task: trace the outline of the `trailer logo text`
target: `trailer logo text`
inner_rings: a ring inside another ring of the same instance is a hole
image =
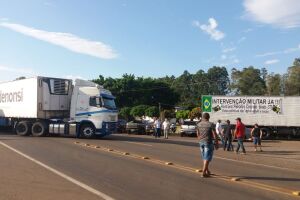
[[[15,92],[4,92],[0,90],[0,103],[5,103],[22,102],[23,100],[23,89],[20,90]]]

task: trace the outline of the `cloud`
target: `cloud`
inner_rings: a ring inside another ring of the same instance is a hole
[[[282,54],[287,54],[292,53],[298,51],[300,51],[300,43],[297,47],[285,49],[286,50],[278,51],[268,52],[260,54],[257,54],[256,57],[263,57]]]
[[[70,79],[74,82],[72,83],[75,83],[75,80],[78,79],[84,80],[88,80],[88,79],[81,77],[83,76],[75,75],[65,75],[67,76],[63,76],[65,77],[63,78]]]
[[[236,42],[239,44],[246,40],[246,37],[242,37]]]
[[[56,5],[54,3],[49,1],[45,1],[44,4],[44,6],[50,7],[54,7]]]
[[[233,62],[234,63],[236,64],[240,62],[239,59],[234,59]]]
[[[219,40],[223,39],[225,36],[225,34],[221,31],[217,29],[218,25],[217,21],[213,18],[209,18],[208,23],[209,24],[203,24],[201,25],[199,21],[194,21],[193,24],[195,26],[201,29],[201,30],[209,35],[210,35],[211,39],[218,41]]]
[[[22,67],[23,68],[15,67],[14,67],[3,65],[0,64],[0,81],[10,81],[14,80],[19,77],[23,76],[28,77],[36,76],[38,74],[34,70],[30,68],[26,68]]]
[[[277,59],[271,59],[273,60],[269,60],[265,61],[266,66],[267,65],[270,65],[278,63],[280,61]]]
[[[29,75],[33,75],[36,74],[32,69],[28,68],[15,68],[8,66],[0,65],[0,71],[3,72],[8,72],[17,73]]]
[[[242,31],[244,33],[248,33],[254,30],[253,29],[249,28]]]
[[[62,47],[74,52],[88,55],[104,59],[113,59],[117,57],[117,55],[114,51],[110,46],[98,41],[93,41],[81,38],[75,35],[68,33],[54,32],[50,32],[29,27],[18,24],[11,23],[5,22],[0,22],[0,26],[5,27],[12,30],[34,38],[40,40]]]
[[[221,51],[224,53],[228,53],[236,50],[236,47],[232,47],[230,48],[225,48]]]
[[[266,24],[272,25],[276,27],[285,28],[294,28],[300,26],[300,0],[244,0],[245,17],[251,20]]]
[[[221,54],[221,59],[223,60],[227,59],[227,57],[224,53],[222,56]]]

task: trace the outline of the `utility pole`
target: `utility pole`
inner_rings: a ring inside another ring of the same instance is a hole
[[[159,118],[161,121],[161,103],[159,101],[158,105],[159,103]]]

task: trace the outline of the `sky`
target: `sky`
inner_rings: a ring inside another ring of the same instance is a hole
[[[258,68],[266,67],[269,72],[280,73],[285,73],[295,58],[300,57],[300,0],[233,0],[229,1],[211,0],[100,0],[29,0],[25,1],[15,0],[0,0],[0,81],[9,81],[21,76],[30,77],[39,75],[52,77],[94,79],[100,76],[117,78],[126,73],[146,77],[180,76],[185,69],[194,74],[201,69],[205,71],[213,66],[225,66],[229,71],[233,68],[241,69],[252,65]]]

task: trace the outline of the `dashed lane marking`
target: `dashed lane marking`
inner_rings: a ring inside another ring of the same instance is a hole
[[[113,149],[113,151],[108,151],[112,149],[107,147],[91,145],[87,146],[85,143],[75,142],[74,143],[74,144],[87,148],[91,148],[95,149],[95,147],[99,147],[96,149],[102,151],[107,152],[118,155],[125,156],[129,158],[139,159],[142,160],[156,164],[163,165],[167,167],[185,171],[199,174],[202,170],[177,164],[169,161],[164,161],[140,155]],[[269,191],[286,195],[296,197],[300,197],[296,194],[295,190],[292,190],[265,184],[247,180],[245,178],[241,177],[233,177],[215,174],[212,174],[211,176],[218,179],[231,182],[234,181],[234,183],[238,184],[245,185],[248,187],[257,188],[257,189]]]
[[[106,200],[113,200],[115,199],[111,197],[98,190],[95,189],[90,186],[75,179],[53,168],[35,159],[8,145],[2,142],[0,142],[1,145],[11,150],[25,158],[48,170],[57,175],[70,182],[96,195],[101,198],[105,199]],[[85,147],[90,147],[88,146],[87,146]],[[79,144],[78,141],[77,143]]]

